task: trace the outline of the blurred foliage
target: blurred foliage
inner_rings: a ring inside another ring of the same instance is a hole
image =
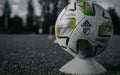
[[[55,23],[58,15],[61,10],[68,4],[68,0],[46,0],[42,1],[44,0],[39,0],[40,3],[43,7],[44,8],[42,14],[44,19],[42,27],[43,31],[43,34],[48,34],[50,30],[49,31],[50,27],[51,26],[55,26]],[[53,8],[50,7],[51,2],[53,4]],[[52,12],[49,11],[52,9]]]
[[[22,19],[18,16],[17,15],[15,16],[12,18],[11,17],[11,22],[8,26],[8,29],[10,34],[15,33],[23,33],[23,25],[22,27],[23,24]]]
[[[5,0],[3,11],[3,15],[1,16],[0,17],[0,33],[10,34],[13,33],[34,33],[38,34],[39,33],[39,29],[42,29],[42,34],[48,34],[52,31],[50,31],[51,26],[54,27],[55,25],[56,20],[58,15],[64,7],[68,4],[69,0],[39,0],[39,3],[42,8],[41,11],[42,11],[42,15],[40,16],[36,16],[34,11],[35,9],[34,10],[33,0],[28,0],[28,4],[27,2],[28,7],[27,10],[28,12],[26,16],[26,21],[24,22],[26,22],[24,25],[22,17],[15,15],[12,19],[11,15],[12,9],[11,11],[11,6],[9,2],[9,0]],[[120,21],[119,21],[120,19],[116,13],[116,12],[114,8],[109,8],[108,11],[110,14],[111,15],[114,26],[114,34],[120,34]],[[52,8],[51,6],[52,4]],[[53,28],[52,30],[54,30]]]
[[[5,0],[4,8],[3,10],[3,14],[4,15],[0,16],[0,33],[10,34],[15,33],[39,33],[39,29],[41,28],[42,29],[42,33],[45,34],[49,34],[50,30],[49,31],[50,27],[51,26],[55,26],[55,22],[60,11],[68,4],[68,0],[63,1],[65,0],[39,0],[39,3],[42,7],[42,15],[40,16],[36,16],[34,11],[35,11],[33,3],[34,3],[33,0],[28,0],[28,4],[27,2],[28,7],[27,10],[28,12],[26,16],[26,22],[24,26],[22,17],[16,16],[18,15],[13,16],[13,19],[11,16],[11,11],[12,13],[10,2],[9,4],[9,0]],[[52,8],[51,6],[52,3]],[[52,30],[54,30],[53,28]]]
[[[27,33],[38,33],[39,26],[37,24],[36,26],[35,14],[34,13],[33,0],[29,0],[28,3],[28,12],[26,21],[27,21],[25,29],[26,34]]]
[[[8,33],[8,26],[10,25],[11,21],[10,17],[12,10],[11,12],[11,7],[8,0],[6,0],[4,5],[3,12],[3,16],[1,18],[1,24],[3,28],[3,33]]]

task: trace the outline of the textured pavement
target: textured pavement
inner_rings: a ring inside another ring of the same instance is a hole
[[[74,58],[69,54],[63,50],[56,44],[53,42],[55,38],[50,40],[49,38],[48,40],[48,35],[0,35],[0,73],[28,73],[30,72],[34,73],[45,72],[58,72],[59,68],[64,65],[64,64],[72,59]],[[114,36],[112,40],[112,44],[101,54],[95,57],[96,60],[103,65],[109,70],[113,71],[120,71],[120,36]]]

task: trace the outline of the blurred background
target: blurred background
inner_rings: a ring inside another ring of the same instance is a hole
[[[57,41],[55,41],[54,30],[55,22],[58,15],[64,7],[75,0],[0,0],[0,75],[3,75],[4,72],[7,75],[11,75],[8,73],[12,73],[10,74],[13,75],[17,73],[30,73],[30,75],[32,75],[31,72],[34,73],[40,73],[36,75],[48,75],[46,74],[41,74],[46,72],[50,75],[58,75],[56,74],[52,74],[49,72],[59,72],[59,68],[72,59],[73,59],[73,57],[58,46]],[[110,14],[111,15],[115,30],[114,29],[114,34],[118,35],[114,35],[110,45],[104,52],[99,55],[95,57],[96,60],[108,69],[108,72],[115,71],[115,72],[119,71],[120,74],[120,36],[117,34],[120,34],[120,0],[94,0],[96,1],[104,7]],[[106,75],[110,75],[112,74],[108,74]],[[19,74],[22,75],[24,74]]]
[[[56,19],[61,10],[67,5],[74,0],[0,0],[0,34],[54,34],[54,28]],[[104,7],[110,14],[112,18],[115,30],[114,34],[120,34],[120,4],[120,0],[114,0],[116,1],[110,0],[95,0]]]

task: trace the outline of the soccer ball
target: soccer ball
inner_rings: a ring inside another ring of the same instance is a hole
[[[89,58],[97,55],[104,51],[106,49],[110,42],[110,40],[113,34],[113,26],[110,15],[109,15],[107,11],[98,4],[96,2],[90,1],[79,1],[81,2],[76,2],[72,3],[65,7],[59,15],[57,21],[56,20],[55,31],[56,38],[57,40],[59,45],[66,51],[76,57],[83,58]]]

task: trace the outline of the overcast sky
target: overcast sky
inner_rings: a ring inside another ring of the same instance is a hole
[[[20,16],[23,16],[27,14],[27,4],[28,0],[9,0],[12,8],[12,15],[15,15],[16,14]],[[110,7],[114,7],[119,15],[120,17],[120,12],[119,14],[120,10],[120,3],[119,5],[120,1],[120,0],[96,0],[97,2],[101,4],[105,9],[106,7],[106,9]],[[38,0],[34,0],[34,4],[36,16],[37,14],[39,16],[41,13],[41,9],[40,11],[41,8],[39,4],[38,5]],[[2,11],[3,5],[5,0],[0,0],[0,15],[2,15]]]

